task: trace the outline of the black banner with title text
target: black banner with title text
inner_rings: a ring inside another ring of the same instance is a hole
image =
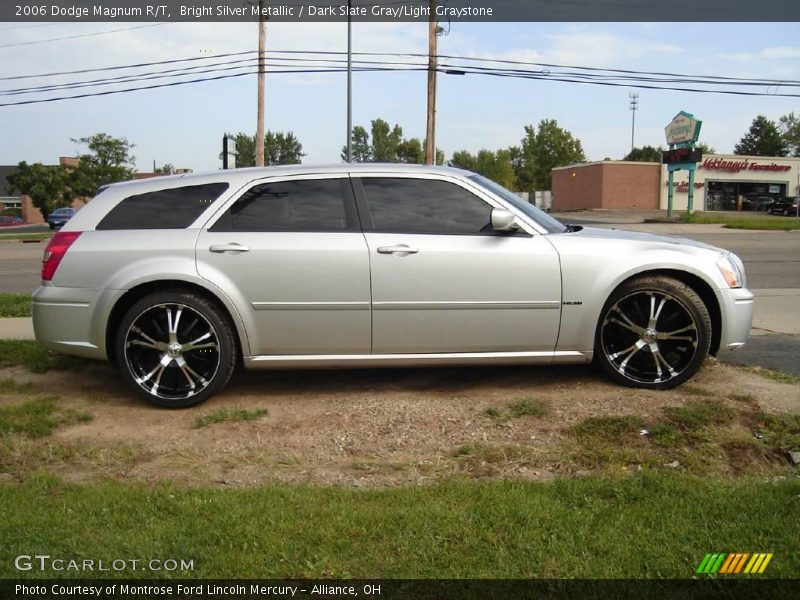
[[[346,21],[348,17],[357,22],[402,22],[427,21],[433,17],[440,21],[469,22],[690,22],[800,22],[800,2],[793,0],[664,0],[359,0],[224,0],[102,0],[98,2],[82,0],[11,0],[0,3],[0,21],[15,22],[224,22],[265,20],[284,22],[325,22]]]
[[[480,600],[498,599],[521,600],[531,599],[566,600],[591,598],[595,600],[651,599],[682,600],[725,598],[772,600],[794,599],[800,595],[800,580],[780,580],[753,578],[702,578],[665,580],[582,580],[578,579],[534,580],[471,580],[467,579],[445,580],[341,580],[303,580],[297,579],[275,580],[128,580],[120,579],[0,580],[0,596],[5,600],[74,600],[90,598],[105,600],[149,599],[172,600],[254,600],[264,598],[275,600],[318,598],[337,600],[356,598],[375,600]]]

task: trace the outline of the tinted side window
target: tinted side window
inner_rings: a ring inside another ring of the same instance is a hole
[[[450,234],[493,234],[490,224],[491,206],[470,192],[453,183],[434,180],[395,178],[362,178],[375,232]]]
[[[114,207],[96,226],[96,230],[153,229],[182,229],[187,227],[197,219],[203,211],[221,195],[228,187],[227,183],[209,184],[166,189],[127,197]]]
[[[210,231],[287,232],[332,232],[352,229],[355,222],[349,202],[345,201],[350,184],[348,179],[310,179],[269,183],[256,186],[246,192],[212,227]]]

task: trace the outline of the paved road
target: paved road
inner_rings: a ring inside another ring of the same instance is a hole
[[[43,252],[47,242],[35,243],[7,242],[0,242],[0,292],[28,293],[33,291],[39,284]]]

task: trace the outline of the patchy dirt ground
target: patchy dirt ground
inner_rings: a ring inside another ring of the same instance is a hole
[[[667,392],[649,392],[616,386],[590,367],[414,369],[406,370],[239,372],[224,393],[196,408],[178,411],[153,408],[133,396],[110,365],[94,364],[80,373],[52,372],[36,376],[20,368],[0,370],[0,378],[32,383],[33,394],[58,395],[60,407],[92,414],[90,422],[62,426],[48,437],[36,439],[15,438],[0,449],[0,470],[15,478],[43,466],[74,482],[107,478],[148,482],[168,480],[184,484],[244,486],[274,481],[373,486],[422,483],[454,475],[548,480],[558,473],[583,473],[571,458],[575,425],[591,417],[637,415],[645,424],[662,420],[665,407],[682,406],[693,401],[719,401],[745,414],[800,413],[800,387],[767,379],[750,371],[709,360],[699,375],[683,387]],[[248,422],[223,422],[195,429],[196,418],[224,409],[268,410],[265,415]],[[509,416],[509,406],[524,400],[543,404],[545,416]],[[753,438],[746,425],[730,425],[732,439]],[[0,407],[20,403],[20,394],[0,394]]]

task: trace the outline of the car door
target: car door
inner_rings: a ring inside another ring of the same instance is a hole
[[[557,253],[544,236],[531,231],[504,233],[494,231],[489,223],[492,206],[501,206],[497,200],[460,179],[443,176],[406,176],[387,174],[364,174],[354,180],[371,263],[373,354],[411,353],[533,352],[548,354],[555,350],[559,328],[561,301],[561,278]]]
[[[349,176],[343,175],[301,176],[257,182],[227,206],[220,216],[199,235],[196,250],[198,272],[234,298],[247,325],[249,346],[253,355],[289,355],[368,354],[370,350],[370,295],[368,250],[358,222]]]

